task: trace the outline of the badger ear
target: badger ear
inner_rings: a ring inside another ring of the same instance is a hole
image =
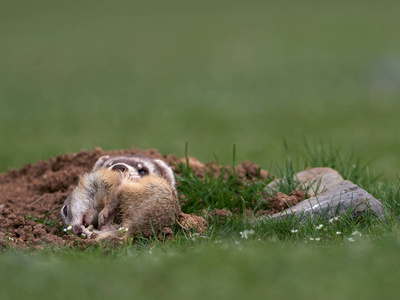
[[[174,187],[175,187],[175,181],[174,174],[170,166],[163,161],[158,159],[154,159],[155,163],[160,167],[158,168],[163,178],[165,178],[170,185]]]
[[[94,165],[93,169],[91,170],[94,171],[95,171],[99,169],[104,166],[105,161],[109,159],[111,157],[108,155],[104,156],[103,156],[98,159]]]

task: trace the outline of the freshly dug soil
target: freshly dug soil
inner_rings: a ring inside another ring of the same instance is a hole
[[[266,198],[266,202],[268,200],[270,209],[267,211],[263,211],[261,210],[257,212],[257,215],[261,215],[278,213],[286,209],[295,205],[301,201],[305,199],[306,193],[307,192],[297,190],[293,191],[288,195],[280,192],[279,192],[275,195],[271,197]]]
[[[142,150],[132,148],[127,150],[105,151],[97,148],[93,151],[84,151],[74,154],[66,154],[44,161],[40,161],[34,164],[28,164],[17,170],[10,169],[8,173],[0,173],[0,249],[9,246],[25,249],[42,249],[49,246],[57,247],[78,245],[84,247],[94,242],[72,235],[68,235],[62,231],[59,219],[59,210],[77,182],[80,175],[90,170],[98,158],[104,155],[141,154],[166,161],[176,171],[176,165],[187,162],[185,158],[178,158],[173,155],[161,155],[156,149]],[[260,172],[258,166],[247,161],[236,167],[237,176],[244,180],[248,180],[259,175],[263,179],[267,178],[268,174],[264,169]],[[199,177],[204,177],[204,172],[218,174],[219,170],[215,162],[204,165],[196,159],[190,157],[188,162]],[[298,200],[291,200],[293,196],[280,196],[271,202],[272,213],[285,208],[286,203],[294,203]],[[193,216],[193,218],[188,217],[185,226],[190,226],[194,222],[203,229],[204,223]],[[170,236],[171,232],[166,228],[163,235]],[[287,201],[278,202],[284,197]],[[184,222],[182,215],[180,221]]]

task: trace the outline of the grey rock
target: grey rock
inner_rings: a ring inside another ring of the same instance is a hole
[[[313,168],[311,169],[305,170],[295,174],[294,178],[298,183],[300,188],[306,191],[307,195],[310,197],[317,195],[335,186],[344,180],[340,174],[336,170],[329,168]],[[276,179],[267,185],[266,190],[277,190],[279,186],[279,181],[285,179]]]
[[[268,217],[267,218],[277,219],[292,216],[303,218],[309,217],[313,215],[317,217],[328,218],[345,214],[350,214],[353,216],[361,216],[367,212],[377,217],[384,219],[385,217],[382,204],[366,191],[349,181],[344,181],[319,195],[300,202],[296,205],[281,212]]]

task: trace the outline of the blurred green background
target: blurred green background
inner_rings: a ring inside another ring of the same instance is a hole
[[[223,163],[231,163],[232,145],[236,144],[238,161],[249,159],[268,169],[273,162],[284,162],[283,138],[287,140],[293,156],[300,156],[304,150],[303,140],[324,142],[339,146],[346,152],[352,150],[365,161],[372,159],[371,168],[390,177],[400,172],[400,131],[399,127],[400,97],[400,2],[389,1],[120,1],[1,1],[0,20],[0,172],[60,154],[98,147],[108,150],[133,147],[156,148],[164,154],[184,155],[185,141],[189,141],[189,153],[204,161],[212,160],[214,153]]]

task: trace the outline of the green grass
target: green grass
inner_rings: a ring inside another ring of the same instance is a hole
[[[386,299],[396,299],[398,292],[399,241],[395,236],[391,241],[377,244],[363,238],[352,243],[344,242],[335,246],[318,243],[282,243],[272,239],[259,242],[239,240],[239,244],[234,242],[211,243],[202,241],[195,242],[189,247],[179,250],[169,244],[157,246],[141,251],[129,247],[111,255],[105,255],[99,250],[83,252],[67,252],[47,251],[32,255],[26,254],[8,253],[0,257],[0,265],[5,272],[1,272],[0,279],[6,288],[1,289],[0,294],[4,299],[19,299],[27,296],[32,299],[61,299],[79,297],[116,297],[120,299],[136,298],[141,299],[173,299],[178,298],[201,299],[207,298],[218,299],[227,297],[233,299],[272,297],[304,299],[310,298],[341,299],[352,299],[360,297],[367,299],[375,299],[380,296]]]
[[[189,213],[199,213],[210,208],[215,209],[221,209],[225,208],[243,213],[248,209],[255,210],[263,209],[268,209],[268,204],[263,200],[267,193],[264,190],[267,184],[272,181],[272,177],[261,181],[260,176],[253,178],[247,178],[244,181],[236,176],[235,165],[235,145],[233,149],[233,164],[230,166],[220,166],[219,169],[220,174],[215,174],[214,170],[207,171],[204,166],[204,178],[199,178],[189,165],[189,160],[187,152],[187,144],[185,154],[186,162],[177,166],[177,179],[179,183],[179,194],[185,197],[181,207],[183,211]]]
[[[247,240],[239,233],[253,228],[247,219],[224,220],[223,226],[215,222],[202,237],[178,231],[176,239],[165,243],[152,240],[114,250],[93,247],[85,250],[50,249],[34,253],[8,250],[0,255],[0,299],[41,298],[63,299],[76,297],[161,298],[316,298],[333,299],[376,298],[395,299],[398,294],[400,189],[398,176],[400,168],[399,101],[400,2],[390,1],[247,1],[123,1],[100,1],[68,2],[39,0],[35,1],[2,1],[0,14],[0,172],[57,155],[100,146],[107,150],[132,147],[157,148],[164,154],[174,153],[183,158],[185,142],[189,142],[190,154],[205,162],[217,157],[222,164],[231,164],[231,146],[236,144],[236,161],[250,160],[278,176],[287,176],[308,166],[331,166],[381,200],[389,216],[385,223],[368,217],[362,222],[345,217],[334,223],[317,220],[305,224],[290,220],[257,224]],[[233,176],[227,187],[217,180],[200,181],[187,171],[181,179],[183,192],[191,198],[185,209],[197,211],[210,207],[255,208],[263,182],[248,186],[238,185]],[[296,186],[296,181],[279,187],[287,192]],[[36,221],[50,222],[44,217]],[[203,199],[201,206],[195,198]]]

